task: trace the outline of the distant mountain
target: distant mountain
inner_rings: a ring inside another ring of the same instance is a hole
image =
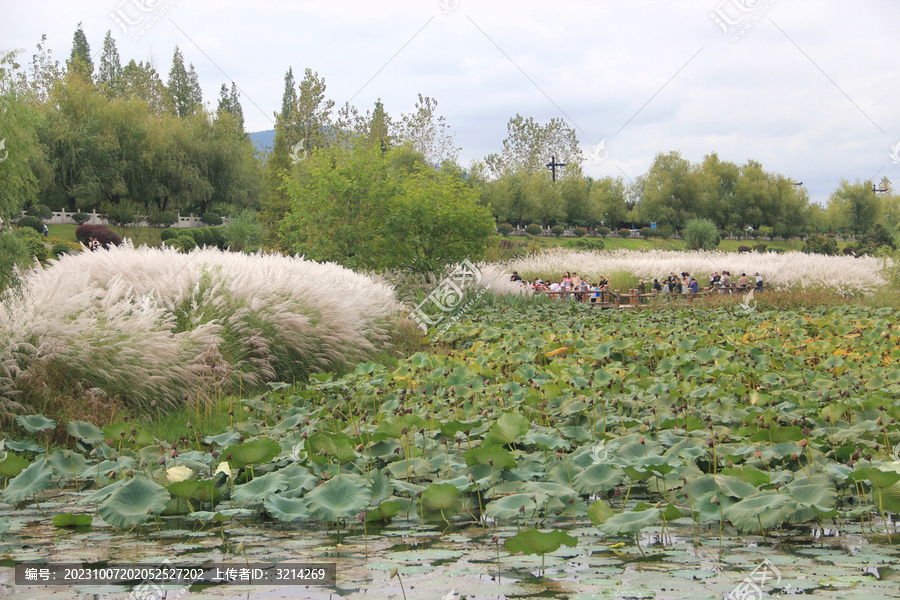
[[[274,148],[275,129],[263,131],[251,132],[248,134],[250,138],[257,150],[266,155]]]

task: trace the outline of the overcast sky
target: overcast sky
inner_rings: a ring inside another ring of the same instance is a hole
[[[166,80],[175,44],[198,71],[206,102],[215,104],[220,84],[233,81],[239,86],[248,131],[273,129],[273,112],[280,109],[284,74],[290,65],[299,81],[306,67],[326,78],[327,96],[341,106],[347,101],[366,112],[379,97],[393,116],[413,110],[418,93],[434,97],[455,134],[462,165],[500,150],[508,120],[517,113],[544,122],[557,116],[572,124],[585,151],[585,174],[634,178],[646,170],[657,153],[676,150],[695,163],[714,151],[721,159],[742,163],[755,158],[767,169],[803,182],[813,200],[824,203],[841,178],[900,181],[900,147],[890,156],[900,137],[900,70],[896,57],[900,2],[886,0],[850,3],[818,0],[513,1],[435,0],[399,1],[247,0],[0,0],[0,49],[24,49],[20,60],[27,63],[44,33],[57,61],[69,57],[73,34],[80,20],[96,58],[107,30],[112,30],[122,59],[152,60]]]

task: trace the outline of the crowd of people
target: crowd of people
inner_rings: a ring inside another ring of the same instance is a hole
[[[568,294],[579,300],[583,300],[588,297],[595,298],[602,298],[609,293],[610,280],[601,276],[598,281],[593,283],[575,273],[566,272],[559,282],[546,282],[540,279],[525,282],[515,270],[510,280],[530,287],[535,293]],[[638,279],[637,290],[640,294],[695,294],[700,292],[699,281],[688,272],[682,272],[680,276],[671,271],[664,279],[655,278],[651,281]],[[762,291],[764,283],[763,277],[757,272],[752,280],[743,272],[736,282],[729,271],[715,272],[709,275],[710,284],[708,290],[720,294],[745,292],[751,289]]]

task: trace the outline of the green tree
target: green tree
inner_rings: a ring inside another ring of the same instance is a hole
[[[703,190],[702,181],[696,174],[696,170],[688,160],[683,158],[679,152],[674,151],[666,154],[661,153],[656,156],[649,170],[639,178],[642,192],[637,208],[639,220],[643,222],[656,222],[679,228],[684,227],[688,220],[702,216]]]
[[[397,183],[394,176],[389,172],[387,154],[366,144],[360,143],[352,146],[344,145],[313,149],[304,162],[302,177],[298,174],[285,181],[284,188],[290,202],[290,209],[280,223],[281,242],[290,250],[317,261],[334,261],[351,268],[369,268],[381,266],[388,249],[388,242],[382,236],[382,223],[386,223],[388,206],[396,193]]]
[[[579,147],[575,130],[567,125],[562,119],[554,118],[544,125],[537,122],[532,117],[525,118],[518,114],[509,121],[507,126],[508,132],[507,138],[503,141],[503,148],[500,154],[492,154],[485,158],[485,162],[496,178],[506,173],[520,171],[530,174],[546,171],[546,165],[554,155],[557,161],[573,165],[581,163],[583,153]],[[565,166],[556,176],[564,178],[567,174]]]
[[[458,263],[467,258],[474,260],[483,258],[489,238],[495,231],[494,221],[488,209],[478,205],[478,192],[453,175],[421,166],[417,171],[404,178],[390,203],[384,223],[384,237],[389,251],[383,266],[391,268],[410,265],[414,271],[433,272],[448,264]]]
[[[589,197],[589,182],[581,173],[580,165],[572,164],[567,177],[562,180],[560,194],[565,213],[565,220],[569,223],[588,224],[593,222],[595,216],[592,212]]]
[[[110,30],[108,30],[104,39],[103,48],[100,58],[98,71],[96,80],[96,84],[107,97],[115,97],[121,84],[122,68],[118,51]]]
[[[53,61],[52,52],[47,46],[47,37],[45,33],[37,45],[37,51],[32,57],[32,62],[29,76],[32,97],[38,102],[43,103],[49,98],[50,92],[62,75],[62,71],[58,61]]]
[[[15,52],[0,52],[0,157],[3,161],[0,165],[0,216],[8,225],[10,216],[18,217],[20,210],[24,207],[38,202],[39,182],[38,174],[44,167],[45,154],[36,133],[41,117],[31,101],[35,94],[24,81],[14,78],[13,73],[20,66],[15,62]]]
[[[837,255],[839,252],[837,244],[834,238],[812,233],[806,240],[801,252],[829,255]]]
[[[76,72],[89,79],[93,73],[93,62],[89,44],[83,30],[82,23],[79,22],[73,37],[73,45],[67,67],[70,72]]]
[[[221,85],[217,111],[217,116],[221,116],[223,112],[229,113],[235,117],[239,126],[241,132],[243,132],[244,122],[243,110],[239,100],[240,94],[237,89],[236,85],[233,81],[230,89],[224,84]]]
[[[859,234],[873,227],[879,216],[880,200],[874,191],[872,182],[868,180],[851,183],[847,179],[842,179],[837,189],[831,194],[827,208],[831,221],[831,227],[836,231],[845,227],[852,233]]]
[[[120,98],[136,98],[145,101],[151,114],[158,116],[175,112],[172,98],[155,69],[150,63],[136,62],[131,59],[122,70],[119,80],[119,84],[116,88],[116,95]]]
[[[455,135],[450,133],[450,128],[444,116],[437,116],[437,100],[420,94],[415,105],[416,110],[411,113],[403,113],[392,135],[401,143],[410,143],[414,149],[425,157],[425,161],[434,166],[439,166],[446,161],[455,162],[461,149],[454,144]]]
[[[196,72],[192,64],[186,70],[183,56],[177,45],[174,52],[167,86],[172,99],[174,112],[178,116],[183,117],[196,114],[202,105],[202,93]]]
[[[601,179],[592,181],[589,192],[589,212],[592,222],[596,224],[602,223],[606,227],[613,229],[625,223],[627,210],[625,195],[625,188],[624,181],[620,178],[605,177]]]

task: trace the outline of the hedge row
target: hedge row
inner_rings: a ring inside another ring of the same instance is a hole
[[[203,227],[201,228],[175,229],[166,229],[162,231],[160,237],[163,242],[167,242],[167,245],[177,245],[172,242],[180,239],[191,238],[195,246],[214,246],[220,249],[226,249],[226,243],[222,227]],[[189,250],[193,248],[188,243],[177,244],[185,250]]]

